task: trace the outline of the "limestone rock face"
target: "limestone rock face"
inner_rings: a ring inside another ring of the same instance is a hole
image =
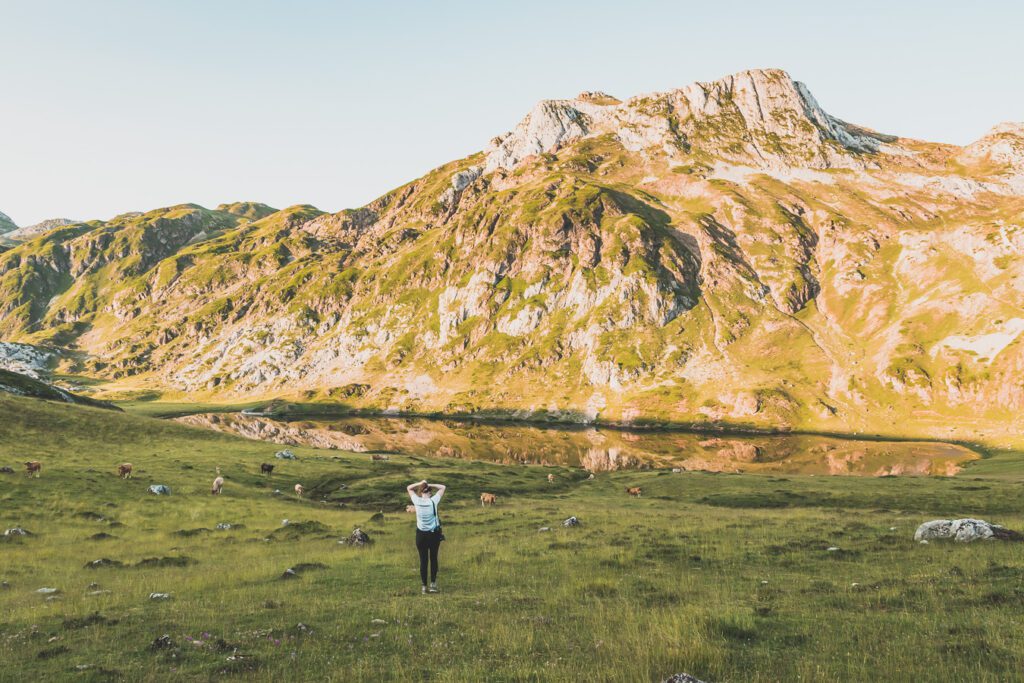
[[[602,93],[583,93],[574,100],[544,100],[487,154],[484,173],[500,168],[512,169],[531,156],[555,151],[569,141],[591,135],[613,134],[628,150],[637,151],[653,147],[663,148],[670,154],[699,145],[710,151],[722,152],[729,148],[731,157],[744,160],[756,167],[781,168],[796,166],[815,168],[858,167],[863,164],[855,154],[878,151],[886,138],[849,125],[825,112],[804,85],[794,81],[784,72],[776,70],[750,70],[709,83],[696,83],[674,91],[638,96],[621,103]]]

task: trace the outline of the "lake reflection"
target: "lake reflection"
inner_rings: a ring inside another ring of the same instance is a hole
[[[586,426],[543,426],[420,418],[382,417],[353,417],[289,421],[237,414],[215,413],[178,417],[181,422],[282,445],[298,445],[363,452],[391,452],[430,457],[452,457],[503,463],[577,466],[595,472],[628,469],[674,468],[722,472],[761,472],[803,474],[877,476],[896,475],[928,475],[951,476],[979,455],[964,447],[947,443],[864,441],[808,435],[760,435],[710,434],[663,430],[630,431]]]

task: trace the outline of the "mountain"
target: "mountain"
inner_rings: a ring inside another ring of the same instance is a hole
[[[3,234],[3,238],[10,241],[19,242],[30,240],[44,233],[59,227],[75,224],[76,221],[64,218],[55,218],[46,220],[29,226],[17,227]]]
[[[0,212],[0,236],[11,231],[16,230],[18,226],[4,213]]]
[[[596,91],[540,103],[511,131],[495,138],[484,151],[444,165],[360,208],[329,214],[305,205],[274,211],[261,205],[177,206],[129,217],[63,227],[0,254],[0,339],[68,348],[74,371],[109,379],[111,389],[160,388],[170,397],[326,399],[379,410],[436,411],[582,420],[689,422],[969,437],[1006,435],[1024,404],[1024,124],[1004,124],[963,148],[881,134],[828,115],[805,87],[780,70],[760,70],[623,100]]]

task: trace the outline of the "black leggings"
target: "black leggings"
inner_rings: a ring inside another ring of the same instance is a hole
[[[428,554],[429,552],[430,570],[430,579],[431,583],[436,582],[438,570],[438,550],[441,542],[440,533],[433,531],[424,531],[417,529],[416,534],[416,546],[419,553],[420,563],[420,573],[422,584],[427,586]]]

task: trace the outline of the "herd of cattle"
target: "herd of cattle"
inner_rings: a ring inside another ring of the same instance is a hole
[[[122,479],[128,479],[132,478],[134,468],[131,463],[122,463],[117,466],[117,474]],[[26,468],[26,475],[39,477],[42,469],[42,464],[38,461],[29,461],[24,463]],[[224,484],[224,479],[217,467],[217,475],[212,484],[211,495],[221,495]],[[494,505],[498,499],[496,494],[484,492],[480,496],[480,503],[482,507]],[[260,463],[260,474],[271,476],[276,465],[270,463]],[[640,497],[642,492],[641,487],[626,487],[626,493],[633,497]],[[302,484],[296,484],[294,488],[295,493],[299,498],[304,495],[305,489]],[[556,482],[555,474],[548,473],[547,478],[548,482]],[[407,505],[406,512],[415,512],[415,506]],[[387,456],[378,457],[375,453],[373,459],[387,459]],[[594,479],[594,474],[590,473],[588,480]],[[0,471],[13,471],[8,468],[2,468]]]

